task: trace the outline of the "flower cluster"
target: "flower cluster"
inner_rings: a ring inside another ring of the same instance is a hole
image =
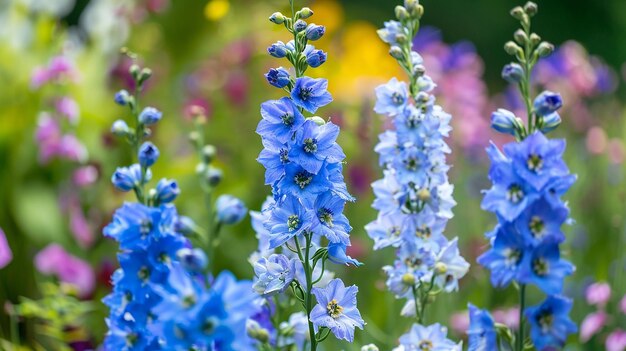
[[[390,118],[395,128],[382,133],[375,150],[380,156],[380,164],[384,169],[384,177],[372,184],[376,198],[372,206],[379,211],[377,219],[366,226],[367,233],[374,241],[374,249],[396,247],[396,260],[394,264],[383,268],[387,275],[387,287],[399,298],[407,299],[402,315],[415,315],[417,322],[409,333],[400,339],[400,350],[418,348],[429,343],[436,349],[455,349],[454,343],[446,338],[446,329],[437,324],[426,327],[422,325],[426,306],[438,293],[455,291],[458,287],[458,280],[468,272],[469,264],[460,256],[457,239],[450,240],[445,237],[444,232],[447,222],[453,215],[451,210],[456,203],[452,197],[453,187],[448,181],[446,155],[450,150],[444,139],[449,136],[451,116],[435,103],[435,97],[431,94],[436,85],[426,73],[421,56],[413,50],[411,38],[416,34],[423,9],[416,1],[405,1],[405,6],[396,7],[397,21],[389,21],[378,32],[382,40],[391,45],[390,53],[410,75],[410,84],[394,79],[376,89],[377,100],[374,111]]]
[[[257,160],[266,168],[265,183],[272,186],[273,197],[264,206],[263,213],[253,213],[253,224],[259,236],[259,256],[253,262],[256,276],[255,291],[264,296],[271,296],[292,287],[296,297],[302,302],[309,328],[308,338],[312,351],[331,331],[337,338],[353,341],[355,327],[363,328],[364,323],[356,307],[356,286],[346,287],[339,278],[328,282],[324,266],[326,260],[339,264],[360,264],[346,255],[346,249],[350,244],[349,234],[352,228],[343,213],[346,202],[354,200],[347,190],[342,173],[344,153],[336,141],[339,133],[338,126],[317,116],[306,117],[305,113],[313,114],[333,100],[327,89],[328,83],[326,79],[303,76],[306,69],[318,67],[326,61],[327,54],[307,43],[320,39],[326,30],[323,26],[304,22],[314,13],[308,8],[303,8],[288,18],[280,13],[273,14],[269,21],[284,25],[295,38],[286,44],[280,41],[268,47],[268,53],[275,58],[285,58],[295,67],[293,72],[281,67],[270,69],[266,76],[269,85],[289,91],[289,96],[265,102],[261,105],[262,120],[258,124],[257,133],[261,136],[264,147]],[[318,304],[313,307],[313,294]],[[327,287],[319,287],[323,279]]]
[[[609,332],[604,341],[606,350],[615,351],[626,349],[626,331],[620,326],[619,321],[626,313],[626,295],[623,295],[615,304],[611,304],[612,291],[610,285],[605,282],[595,282],[586,287],[585,292],[585,299],[588,305],[595,307],[595,310],[587,315],[581,323],[580,332],[580,342],[587,343],[595,339],[595,345],[599,345],[602,338],[598,335]],[[619,308],[610,308],[615,305]]]
[[[531,326],[530,337],[538,351],[564,346],[567,335],[576,331],[576,325],[567,317],[573,303],[562,295],[564,278],[574,272],[574,266],[562,258],[560,246],[566,238],[560,227],[569,220],[569,208],[560,198],[575,182],[577,176],[570,174],[562,158],[566,141],[549,139],[544,135],[557,127],[561,120],[557,111],[562,105],[561,95],[545,90],[532,101],[530,94],[530,76],[533,66],[539,57],[547,56],[553,49],[552,45],[539,39],[538,35],[530,32],[530,18],[537,12],[537,6],[530,2],[523,7],[516,7],[511,14],[520,21],[523,28],[515,33],[516,42],[507,43],[504,50],[517,57],[520,63],[511,63],[504,68],[503,76],[508,82],[518,83],[528,111],[528,127],[511,112],[503,109],[494,112],[491,119],[493,129],[502,133],[514,135],[518,141],[505,144],[502,152],[493,144],[486,149],[492,164],[488,175],[493,184],[484,194],[482,208],[495,214],[498,220],[496,228],[487,234],[492,247],[478,258],[478,263],[491,270],[491,283],[496,287],[505,287],[514,281],[520,288],[521,310],[516,350],[521,350],[525,345],[524,316]],[[524,309],[526,285],[534,285],[549,296],[542,304]]]
[[[135,96],[122,89],[115,96],[115,103],[129,107],[135,120],[135,126],[130,128],[124,120],[114,122],[111,133],[125,138],[136,149],[138,163],[117,169],[112,177],[112,183],[119,190],[125,192],[134,191],[139,202],[125,204],[115,212],[112,222],[104,228],[104,235],[117,241],[120,247],[118,258],[121,267],[112,275],[113,291],[103,301],[111,309],[107,320],[108,332],[103,346],[108,350],[252,350],[251,339],[236,337],[245,333],[247,319],[261,310],[252,291],[250,281],[237,281],[231,273],[223,272],[214,279],[208,267],[208,259],[204,251],[193,248],[187,236],[196,237],[201,230],[188,218],[178,215],[176,208],[172,203],[181,192],[176,181],[163,178],[149,191],[144,190],[152,175],[151,168],[158,160],[160,152],[152,142],[142,140],[150,133],[150,127],[161,121],[162,113],[151,106],[139,111]],[[230,196],[222,196],[216,203],[217,226],[237,223],[247,212],[241,201]],[[221,178],[221,173],[208,166],[216,151],[208,147],[201,147],[204,162],[201,174],[208,188],[212,189]],[[151,70],[133,65],[130,70],[139,92],[151,74]],[[209,237],[208,252],[213,246]]]

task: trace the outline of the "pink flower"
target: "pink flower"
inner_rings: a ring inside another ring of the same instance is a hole
[[[494,322],[495,321],[498,323],[504,324],[513,329],[517,329],[519,325],[519,308],[517,307],[507,309],[503,310],[495,310],[493,313]]]
[[[615,138],[610,140],[607,148],[609,160],[614,164],[618,165],[624,162],[626,151],[623,142],[619,139]]]
[[[625,331],[619,329],[612,332],[607,338],[605,342],[606,351],[622,351],[626,350],[626,331]]]
[[[12,257],[12,252],[7,240],[5,234],[1,228],[0,229],[0,269],[3,268],[9,264],[12,260],[13,256]]]
[[[606,283],[595,283],[588,286],[585,292],[586,299],[588,304],[593,305],[604,306],[609,300],[611,296],[611,290],[610,286]]]
[[[35,267],[43,274],[55,275],[63,282],[73,285],[77,288],[79,297],[86,297],[95,289],[95,274],[91,266],[83,260],[69,254],[59,244],[51,244],[35,255]]]
[[[75,238],[82,248],[86,248],[90,247],[93,243],[95,239],[94,234],[80,206],[73,206],[70,210],[70,228]]]
[[[590,314],[586,316],[581,325],[580,334],[580,339],[583,343],[588,341],[593,336],[599,332],[605,325],[607,320],[607,316],[605,312],[599,311]]]
[[[469,315],[467,310],[462,312],[457,312],[452,315],[450,319],[450,327],[458,334],[464,334],[469,327],[470,322],[469,321]]]
[[[63,97],[58,99],[55,103],[56,111],[62,116],[66,117],[70,123],[75,124],[78,122],[79,114],[79,107],[75,100],[69,97]]]
[[[607,144],[607,137],[606,133],[603,128],[599,127],[600,126],[596,126],[589,129],[586,138],[586,146],[589,153],[597,155],[602,154],[606,150]]]
[[[93,184],[98,180],[99,174],[98,170],[95,166],[91,165],[87,165],[79,168],[74,171],[72,178],[74,184],[80,187],[85,187],[89,186]]]
[[[58,146],[58,155],[63,158],[66,159],[79,162],[87,159],[87,151],[83,144],[82,144],[75,135],[67,134],[62,137]]]
[[[626,314],[626,295],[624,295],[620,301],[619,307],[620,307],[621,312],[624,314]]]

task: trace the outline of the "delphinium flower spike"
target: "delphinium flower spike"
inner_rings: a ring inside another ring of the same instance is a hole
[[[450,116],[436,102],[432,94],[435,84],[427,74],[421,56],[413,50],[413,37],[417,34],[424,9],[416,0],[408,0],[403,5],[395,8],[396,20],[385,22],[385,27],[378,31],[380,38],[390,45],[390,54],[407,73],[409,80],[408,84],[395,78],[376,88],[377,101],[374,108],[375,112],[385,115],[392,121],[394,129],[380,133],[380,141],[375,150],[380,154],[380,166],[384,169],[384,177],[372,184],[376,198],[372,206],[379,211],[378,218],[366,226],[367,233],[374,241],[374,248],[395,247],[397,258],[393,265],[384,267],[387,277],[387,287],[398,298],[408,300],[401,314],[414,316],[416,322],[410,332],[401,337],[399,351],[429,346],[429,349],[453,349],[461,347],[446,338],[446,328],[437,323],[425,327],[427,307],[439,293],[457,291],[458,281],[468,271],[469,265],[459,253],[457,238],[450,240],[444,236],[445,225],[453,215],[451,209],[456,204],[452,196],[453,186],[448,182],[446,156],[451,151],[444,139],[450,134]]]
[[[129,107],[132,117],[132,127],[121,119],[113,123],[112,133],[128,141],[136,154],[137,163],[127,167],[119,167],[112,177],[113,185],[122,192],[134,191],[138,202],[126,203],[114,213],[112,222],[104,228],[104,235],[119,241],[120,249],[118,256],[120,267],[112,276],[113,292],[103,300],[110,309],[107,325],[109,330],[104,341],[104,350],[253,350],[252,339],[238,336],[245,335],[246,320],[259,312],[256,294],[252,294],[252,282],[236,280],[230,272],[222,272],[215,278],[207,268],[211,258],[202,250],[193,247],[189,239],[201,236],[200,243],[206,244],[207,234],[186,217],[178,215],[176,208],[172,203],[180,193],[176,181],[162,178],[153,189],[145,190],[152,176],[152,166],[159,160],[159,150],[153,143],[145,140],[151,133],[150,128],[162,119],[162,113],[153,107],[139,108],[138,96],[152,72],[135,64],[129,68],[137,89],[132,94],[124,90],[119,91],[114,99],[117,104]],[[236,223],[246,214],[239,201],[230,199],[216,203],[218,223]],[[211,252],[211,245],[201,246]]]
[[[261,104],[262,119],[257,128],[264,147],[257,160],[266,167],[265,183],[272,186],[273,196],[267,200],[262,212],[253,214],[253,223],[259,238],[259,250],[252,258],[256,276],[255,290],[266,299],[269,310],[283,309],[285,305],[280,301],[292,298],[301,302],[305,317],[301,314],[292,314],[285,330],[282,324],[274,323],[274,336],[268,339],[255,328],[248,331],[263,336],[261,349],[276,346],[296,345],[299,349],[317,350],[318,344],[332,333],[339,339],[353,341],[355,327],[363,328],[364,322],[356,306],[357,286],[346,287],[340,279],[331,280],[325,263],[360,265],[360,263],[346,255],[346,249],[350,244],[349,234],[352,228],[343,213],[344,205],[353,199],[347,190],[342,173],[342,165],[345,155],[336,141],[340,128],[331,122],[313,114],[332,101],[327,79],[304,76],[307,69],[318,67],[326,61],[328,54],[308,44],[323,37],[325,30],[324,26],[304,22],[313,15],[312,10],[305,7],[295,12],[293,1],[289,1],[293,12],[290,17],[278,12],[269,17],[271,22],[284,26],[294,37],[287,44],[280,41],[269,46],[268,53],[274,57],[287,59],[293,67],[293,71],[282,67],[270,69],[266,76],[268,83],[287,92],[288,96]],[[293,332],[300,332],[303,320],[307,336],[292,337]],[[276,295],[286,291],[290,293],[281,297]]]
[[[521,22],[521,28],[514,33],[514,41],[506,42],[505,51],[516,58],[516,62],[506,65],[502,72],[503,79],[518,86],[527,110],[526,123],[509,111],[499,108],[491,117],[492,128],[501,133],[513,135],[517,141],[506,144],[501,152],[493,143],[486,149],[492,163],[489,176],[494,186],[484,192],[482,208],[497,215],[498,223],[494,230],[486,234],[492,247],[477,259],[479,263],[491,271],[491,282],[494,287],[503,288],[512,283],[518,288],[520,299],[519,327],[515,338],[507,327],[499,327],[500,345],[508,343],[517,351],[526,350],[531,344],[538,350],[550,350],[563,347],[568,335],[576,331],[576,325],[567,317],[573,302],[562,295],[564,278],[574,272],[574,266],[562,258],[560,247],[565,239],[561,226],[568,221],[569,209],[561,197],[575,182],[576,176],[571,174],[562,158],[565,147],[565,140],[547,138],[546,134],[556,128],[562,121],[557,111],[563,105],[559,93],[544,91],[533,99],[530,79],[533,68],[539,58],[549,55],[553,50],[553,45],[544,41],[535,33],[531,32],[531,19],[537,12],[537,4],[529,2],[523,7],[518,6],[511,11],[511,15]],[[548,296],[544,302],[534,307],[526,307],[528,285],[533,285]],[[473,318],[469,336],[477,327],[486,318]],[[470,347],[476,350],[489,350],[476,346],[479,338],[470,338]],[[524,328],[530,324],[530,334]]]

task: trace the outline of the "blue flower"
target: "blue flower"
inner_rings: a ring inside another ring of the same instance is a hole
[[[545,240],[550,240],[559,243],[564,241],[565,237],[560,228],[566,221],[569,216],[569,209],[563,204],[553,207],[545,198],[541,198],[526,208],[521,214],[513,223],[518,233],[521,234],[526,242],[534,246],[538,245]]]
[[[295,196],[289,196],[282,201],[280,205],[273,208],[269,219],[264,226],[270,231],[269,238],[270,249],[276,248],[292,238],[301,235],[305,230],[309,230],[313,224],[314,214],[313,212],[305,208]]]
[[[433,252],[425,248],[412,245],[402,245],[397,253],[397,258],[393,266],[384,266],[383,269],[387,275],[387,279],[386,283],[389,290],[395,294],[397,298],[405,297],[412,293],[412,288],[423,279],[422,278],[429,274],[435,262],[435,257]],[[425,280],[430,280],[428,276]]]
[[[138,152],[138,156],[139,162],[141,166],[146,168],[152,166],[157,160],[159,156],[159,151],[157,147],[153,143],[149,142],[144,142],[140,147]]]
[[[524,74],[524,69],[519,64],[515,63],[511,63],[504,66],[501,74],[503,79],[510,83],[515,84],[519,83],[522,79]]]
[[[405,216],[400,213],[392,213],[384,215],[379,214],[378,218],[373,222],[366,225],[365,228],[370,238],[375,241],[374,248],[376,250],[386,247],[391,246],[397,247],[402,243],[403,239],[401,234],[404,227]]]
[[[111,132],[113,135],[123,137],[128,135],[130,131],[130,129],[126,122],[122,120],[117,120],[112,124],[111,128]]]
[[[147,206],[137,203],[126,203],[114,213],[113,221],[103,229],[104,235],[112,238],[118,241],[122,249],[146,249],[153,239],[157,239],[172,232],[174,223],[176,219],[176,211],[174,207],[165,205],[157,208]]]
[[[344,207],[346,202],[342,198],[334,196],[332,193],[328,192],[321,195],[315,200],[314,209],[318,223],[314,228],[316,233],[325,237],[329,240],[330,243],[340,243],[346,245],[350,245],[349,234],[352,229],[347,218],[343,213]]]
[[[289,73],[286,69],[281,67],[277,68],[271,68],[265,76],[269,84],[278,88],[283,88],[290,84],[291,80]]]
[[[345,287],[344,283],[339,279],[334,279],[324,288],[313,288],[312,292],[315,296],[318,304],[313,308],[310,315],[310,319],[314,326],[316,331],[321,327],[329,328],[332,333],[339,339],[343,339],[352,342],[354,339],[354,333],[355,327],[362,329],[365,323],[361,317],[356,305],[356,295],[359,289],[355,286]]]
[[[290,285],[294,278],[296,269],[295,266],[295,259],[290,259],[284,255],[280,254],[273,254],[266,258],[262,257],[254,264],[254,271],[257,278],[256,279],[253,285],[254,290],[260,295],[269,296],[284,292],[286,288]]]
[[[357,260],[352,258],[345,253],[347,248],[345,244],[339,243],[329,243],[327,248],[328,252],[328,259],[333,263],[342,265],[343,264],[348,265],[359,266],[363,264]]]
[[[327,61],[327,53],[321,50],[311,50],[306,56],[306,60],[308,65],[313,68],[316,68],[320,66]]]
[[[340,146],[336,143],[336,139],[339,133],[339,127],[332,123],[327,123],[321,126],[312,121],[308,120],[301,127],[296,134],[295,142],[289,152],[289,160],[299,165],[310,173],[317,174],[325,162],[334,163],[340,162],[346,157]]]
[[[507,134],[514,135],[523,128],[521,120],[517,117],[511,112],[507,110],[503,109],[499,109],[491,114],[491,127],[495,130],[502,133]]]
[[[447,328],[437,323],[429,326],[424,326],[417,324],[413,324],[409,332],[401,336],[399,340],[401,346],[403,346],[405,350],[419,350],[442,351],[447,351],[460,350],[456,344],[447,338]]]
[[[261,114],[263,118],[259,123],[256,132],[264,138],[271,139],[275,139],[281,143],[285,143],[291,140],[296,130],[298,130],[305,120],[303,115],[289,98],[284,97],[279,100],[271,100],[261,104]]]
[[[206,268],[208,264],[208,258],[203,250],[199,248],[189,248],[185,247],[180,249],[175,253],[182,267],[189,271],[198,273],[203,272]]]
[[[170,203],[174,201],[180,193],[180,189],[176,181],[163,178],[157,183],[156,192],[156,200],[158,204]]]
[[[562,106],[563,102],[560,94],[549,91],[544,91],[536,97],[533,103],[534,112],[540,116],[544,116],[549,115],[558,110]]]
[[[128,167],[120,167],[116,170],[112,176],[111,180],[113,184],[118,190],[126,192],[131,190],[145,182],[149,181],[151,177],[151,173],[149,169],[146,173],[144,177],[142,174],[141,168],[139,164],[135,164]]]
[[[266,168],[265,175],[265,184],[271,185],[283,177],[285,173],[285,165],[290,162],[289,155],[289,148],[288,144],[282,143],[270,138],[263,138],[262,141],[264,148],[260,153],[257,160],[260,163]]]
[[[492,248],[477,258],[477,262],[491,271],[491,283],[497,287],[506,287],[512,280],[518,279],[524,257],[528,254],[526,245],[522,237],[516,231],[513,225],[506,223],[501,223],[496,230],[495,239],[493,239]]]
[[[436,278],[435,279],[435,284],[442,288],[444,291],[449,292],[458,290],[458,280],[464,276],[469,269],[469,264],[460,254],[458,247],[458,238],[453,238],[448,244],[441,248],[437,256],[435,267]]]
[[[288,164],[285,168],[285,175],[277,184],[278,188],[281,189],[282,193],[294,196],[301,197],[305,203],[310,203],[315,196],[328,190],[332,185],[328,178],[326,170],[322,168],[319,173],[315,174],[307,171],[302,167],[295,164]]]
[[[293,26],[295,32],[301,32],[307,28],[307,23],[301,19],[300,19],[296,21]]]
[[[493,318],[488,311],[479,309],[473,305],[469,303],[469,313],[470,325],[467,333],[469,337],[469,346],[468,351],[487,351],[498,350],[496,337],[497,337]]]
[[[408,91],[406,83],[399,81],[394,77],[386,84],[378,86],[375,90],[377,99],[374,111],[379,114],[385,114],[391,116],[402,114],[408,103]]]
[[[571,275],[574,271],[574,266],[570,263],[560,258],[560,252],[558,243],[551,241],[546,241],[531,250],[525,254],[523,268],[520,272],[519,282],[526,284],[534,284],[547,294],[551,295],[561,293],[563,286],[563,281],[566,276]]]
[[[128,103],[130,96],[130,95],[127,90],[122,89],[115,94],[114,99],[115,103],[116,103],[121,106],[126,106]]]
[[[328,104],[332,101],[332,95],[327,91],[328,81],[322,78],[316,79],[308,77],[301,77],[296,80],[295,85],[291,93],[291,97],[293,101],[297,106],[302,108],[311,113],[315,113],[319,107],[322,107]]]
[[[289,51],[289,50],[285,44],[281,41],[277,41],[277,42],[269,46],[267,50],[270,55],[277,58],[282,58],[286,56]]]
[[[311,41],[315,41],[321,38],[325,33],[325,27],[321,25],[317,25],[313,23],[309,24],[306,28],[305,35],[307,39]]]
[[[247,209],[245,205],[240,199],[235,197],[231,195],[222,195],[217,198],[215,205],[216,205],[216,213],[218,221],[225,224],[235,224],[240,222],[245,216],[247,212]]]
[[[525,314],[529,321],[531,326],[531,338],[537,350],[549,350],[563,347],[568,335],[576,332],[577,328],[576,324],[572,322],[568,315],[572,307],[572,302],[570,299],[556,295],[554,296],[549,296],[542,304],[530,307],[525,310]]]
[[[540,116],[538,119],[538,127],[542,133],[546,133],[550,132],[555,129],[561,124],[561,120],[560,115],[556,112],[551,113],[545,116]]]
[[[509,143],[504,146],[504,151],[507,156],[511,158],[514,172],[526,182],[532,186],[535,190],[540,191],[549,181],[555,177],[561,177],[567,175],[569,171],[562,158],[562,155],[565,149],[565,140],[549,140],[540,132],[535,132],[519,143]]]
[[[153,107],[145,107],[140,113],[138,118],[140,123],[147,125],[152,125],[156,123],[162,118],[162,114],[160,111]]]

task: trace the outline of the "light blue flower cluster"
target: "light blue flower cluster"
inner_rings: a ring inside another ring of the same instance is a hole
[[[280,41],[268,47],[268,54],[278,58],[285,58],[295,67],[292,72],[282,67],[270,70],[266,75],[269,84],[287,91],[289,96],[265,102],[261,105],[262,118],[256,131],[262,138],[263,148],[257,160],[266,168],[265,183],[272,186],[272,196],[265,204],[262,213],[252,213],[253,223],[259,238],[259,251],[252,260],[256,276],[254,287],[256,292],[267,298],[286,291],[290,286],[296,298],[301,302],[306,313],[305,322],[308,326],[308,334],[304,340],[312,350],[332,332],[337,338],[353,341],[355,327],[363,328],[364,323],[356,306],[356,286],[346,288],[340,279],[329,280],[332,276],[324,269],[327,259],[335,264],[361,264],[345,254],[350,243],[349,234],[352,228],[343,213],[346,202],[354,200],[347,190],[342,173],[344,153],[336,141],[339,133],[338,126],[317,116],[306,117],[305,113],[312,114],[332,101],[326,79],[304,76],[305,69],[318,67],[326,61],[327,54],[307,43],[320,39],[326,30],[322,26],[305,22],[314,12],[304,7],[289,18],[280,13],[273,14],[269,21],[284,25],[294,38],[286,44]],[[279,334],[270,336],[274,346],[285,343],[288,339],[299,345],[303,338],[288,338],[280,326],[274,326],[273,332]],[[293,314],[293,322],[302,323],[301,315]],[[317,301],[317,305],[313,305],[313,295]]]
[[[124,192],[134,191],[139,202],[125,204],[115,212],[112,222],[103,229],[104,235],[117,241],[120,247],[118,258],[121,267],[112,275],[113,291],[103,301],[111,310],[106,322],[109,330],[104,341],[104,350],[254,350],[252,339],[237,337],[245,334],[247,320],[262,311],[257,297],[252,291],[252,281],[237,281],[231,273],[223,272],[214,279],[207,271],[208,259],[204,251],[193,248],[187,236],[198,235],[198,228],[189,218],[178,215],[173,203],[180,191],[175,180],[161,179],[153,190],[146,192],[144,187],[151,179],[151,168],[158,160],[159,150],[153,143],[141,141],[150,134],[149,126],[156,124],[162,117],[161,112],[149,106],[139,113],[135,95],[122,90],[115,95],[116,103],[129,106],[136,125],[132,129],[122,119],[113,123],[112,132],[130,142],[137,152],[138,163],[128,167],[119,167],[112,177],[113,186]],[[245,215],[246,209],[239,200],[230,196],[223,196],[216,202],[218,222],[228,224],[236,223]],[[150,75],[150,70],[133,65],[130,70],[138,87],[138,93]]]
[[[468,272],[469,265],[459,253],[457,238],[447,239],[444,232],[448,220],[453,217],[452,209],[456,203],[452,196],[453,186],[448,182],[446,156],[451,151],[444,139],[449,136],[451,116],[435,103],[435,98],[432,94],[435,84],[425,72],[421,56],[412,50],[412,39],[417,32],[423,9],[416,1],[405,1],[404,6],[396,6],[397,21],[388,21],[378,33],[382,40],[391,45],[390,53],[409,74],[409,84],[393,78],[386,84],[376,88],[377,102],[373,110],[390,118],[395,129],[380,133],[380,140],[375,150],[380,156],[380,164],[384,169],[384,177],[372,184],[376,198],[372,206],[379,211],[377,219],[364,227],[374,242],[374,249],[396,247],[396,259],[394,264],[383,268],[387,275],[387,288],[399,298],[408,300],[401,314],[415,316],[417,322],[409,333],[401,337],[399,350],[428,349],[457,349],[456,345],[445,337],[446,329],[438,324],[423,327],[426,306],[441,292],[451,292],[458,289],[458,280]]]
[[[568,334],[576,332],[576,326],[567,316],[572,304],[570,300],[560,295],[563,289],[564,278],[574,272],[574,266],[562,258],[560,246],[566,238],[560,227],[569,220],[569,209],[560,197],[575,183],[576,176],[571,174],[562,158],[565,147],[565,140],[549,140],[544,133],[554,130],[561,120],[557,111],[563,105],[560,95],[546,90],[531,101],[530,92],[530,75],[536,60],[549,54],[552,50],[552,45],[541,41],[535,33],[530,33],[530,19],[537,11],[537,5],[529,2],[523,7],[516,7],[511,14],[521,22],[522,28],[515,34],[516,42],[508,42],[505,47],[508,53],[516,56],[520,63],[512,63],[503,69],[503,76],[507,81],[518,83],[527,108],[528,116],[528,127],[510,111],[500,109],[492,114],[492,128],[502,133],[514,135],[518,141],[506,144],[501,152],[493,143],[486,149],[491,161],[489,177],[494,185],[483,193],[482,209],[495,213],[498,220],[496,228],[487,234],[492,247],[477,259],[479,263],[491,271],[491,284],[496,287],[505,287],[514,281],[520,290],[520,321],[515,350],[525,349],[526,340],[524,315],[531,327],[530,338],[536,350],[549,350],[563,347]],[[470,329],[470,348],[477,350],[492,350],[487,346],[477,346],[495,344],[491,336],[478,338],[476,330],[491,330],[493,323],[487,312],[470,307],[470,315],[474,315]],[[534,285],[549,297],[540,305],[524,309],[526,285]]]

